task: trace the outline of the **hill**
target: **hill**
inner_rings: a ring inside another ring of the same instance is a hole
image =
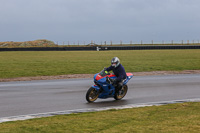
[[[7,42],[0,42],[0,47],[35,47],[39,46],[39,47],[41,46],[42,47],[46,46],[44,47],[51,46],[57,46],[54,42],[49,40],[44,39],[41,39],[32,41],[19,42],[15,42],[11,41]]]

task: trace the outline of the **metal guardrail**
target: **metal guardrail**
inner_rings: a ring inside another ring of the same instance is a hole
[[[0,51],[94,51],[111,50],[153,50],[170,49],[200,49],[200,45],[166,45],[164,46],[99,46],[83,47],[35,47],[15,48],[0,48]]]

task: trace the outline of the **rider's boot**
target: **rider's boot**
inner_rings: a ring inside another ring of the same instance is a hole
[[[117,88],[115,90],[115,94],[118,94],[122,87],[123,86],[118,85],[114,88]]]

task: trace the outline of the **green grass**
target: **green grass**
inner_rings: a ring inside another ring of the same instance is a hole
[[[94,51],[49,51],[41,52],[43,51],[21,52],[22,51],[16,52],[0,52],[0,78],[10,78],[17,77],[36,76],[55,75],[76,74],[90,74],[97,73],[105,67],[109,66],[111,59],[115,56],[119,57],[127,72],[155,71],[166,70],[172,70],[176,71],[187,70],[200,70],[200,50],[143,50],[139,51],[135,50],[125,51],[98,51],[100,52]]]
[[[187,103],[173,104],[161,106],[157,106],[137,108],[130,109],[116,110],[86,113],[66,115],[61,115],[52,117],[40,118],[23,121],[8,122],[0,124],[0,132],[21,133],[31,132],[44,133],[56,132],[57,133],[61,132],[72,133],[92,133],[96,132],[103,133],[119,133],[123,132],[124,133],[140,132],[149,133],[162,132],[179,133],[186,132],[198,133],[200,130],[200,112],[199,114],[200,106],[200,102],[194,102],[192,103]]]

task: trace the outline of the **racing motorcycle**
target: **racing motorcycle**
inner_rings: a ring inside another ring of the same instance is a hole
[[[127,77],[123,82],[122,88],[116,93],[115,92],[116,90],[114,85],[113,84],[114,80],[117,78],[114,74],[107,72],[104,68],[102,71],[94,75],[94,81],[95,85],[91,86],[88,90],[86,94],[86,99],[89,103],[93,102],[98,98],[105,99],[111,97],[112,97],[116,100],[121,100],[126,94],[128,90],[128,88],[127,84],[129,80],[133,77],[133,74],[131,73],[126,73]]]

